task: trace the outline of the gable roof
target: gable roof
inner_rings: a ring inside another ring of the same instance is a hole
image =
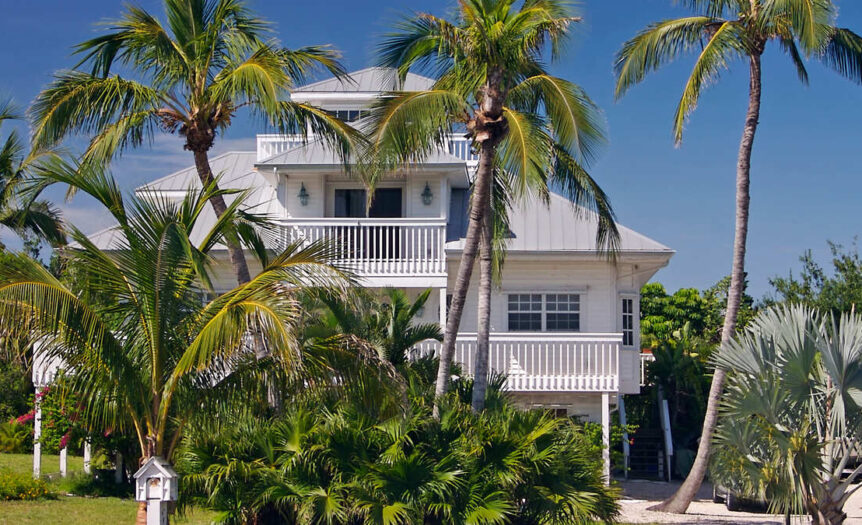
[[[394,68],[370,67],[349,73],[347,78],[341,79],[334,77],[313,83],[294,89],[293,92],[302,93],[373,93],[393,91],[420,91],[430,89],[435,80],[413,73],[408,73],[403,84],[399,82]]]
[[[221,177],[220,182],[222,186],[229,188],[243,188],[250,187],[250,181],[244,180],[254,173],[255,152],[231,151],[209,159],[211,168],[215,177]],[[190,188],[200,188],[201,184],[195,166],[190,166],[136,188],[136,193],[144,193],[152,191],[161,192],[186,191]]]

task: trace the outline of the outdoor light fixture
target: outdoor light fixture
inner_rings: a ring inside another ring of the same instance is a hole
[[[433,200],[433,194],[430,187],[428,182],[426,182],[425,187],[421,195],[424,205],[430,205]]]
[[[309,199],[310,195],[306,189],[304,185],[304,183],[302,183],[301,188],[298,194],[298,197],[302,206],[307,206]]]

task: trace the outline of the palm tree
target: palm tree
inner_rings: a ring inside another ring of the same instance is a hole
[[[45,201],[22,198],[19,190],[25,180],[45,161],[55,156],[55,152],[35,149],[27,153],[17,132],[13,130],[0,145],[0,224],[9,228],[24,237],[33,236],[57,246],[65,243],[66,239],[58,211]],[[0,127],[5,121],[22,119],[11,101],[0,102]]]
[[[599,213],[598,246],[613,246],[618,236],[608,199],[584,168],[604,139],[598,109],[579,86],[547,73],[541,56],[548,45],[553,59],[557,58],[572,24],[580,20],[571,13],[567,3],[557,0],[526,0],[516,7],[514,0],[465,0],[460,2],[453,22],[424,12],[401,22],[396,31],[388,35],[379,48],[381,66],[394,67],[402,78],[411,70],[425,70],[438,78],[433,87],[426,91],[390,94],[372,113],[370,149],[382,167],[419,160],[432,151],[445,146],[448,134],[463,126],[479,159],[472,190],[468,228],[448,315],[436,385],[437,398],[445,394],[464,302],[483,233],[483,217],[490,217],[493,181],[503,182],[518,199],[532,193],[546,200],[551,187],[571,198],[579,210],[589,209]],[[477,359],[488,359],[488,320],[480,322]],[[491,279],[482,279],[482,297],[489,297]],[[485,318],[490,310],[486,304],[481,315]]]
[[[38,95],[31,111],[34,122],[34,143],[40,146],[54,144],[75,131],[92,135],[85,159],[102,162],[125,150],[151,140],[157,130],[178,134],[184,138],[184,148],[192,153],[201,185],[210,186],[215,178],[207,156],[219,133],[224,133],[241,108],[247,108],[263,122],[283,132],[312,133],[322,138],[346,156],[358,134],[348,125],[311,106],[291,102],[287,90],[320,66],[340,76],[344,73],[334,52],[327,47],[315,46],[291,50],[280,47],[276,41],[267,39],[269,24],[250,13],[241,0],[163,0],[168,25],[138,6],[128,5],[121,18],[110,23],[110,32],[77,45],[75,50],[82,58],[77,67],[88,64],[89,71],[74,70],[59,72],[52,83]],[[240,285],[251,279],[245,257],[235,236],[226,236],[232,266]],[[211,194],[211,204],[219,218],[228,208],[223,195],[216,191]],[[121,69],[129,73],[126,78],[116,72]]]
[[[850,30],[835,27],[836,8],[831,1],[791,0],[685,0],[684,4],[700,13],[694,16],[663,21],[651,25],[623,45],[616,59],[616,95],[618,99],[650,72],[686,53],[696,51],[698,56],[674,115],[673,134],[676,142],[681,143],[685,121],[698,103],[702,90],[735,60],[747,61],[749,69],[749,100],[737,162],[735,232],[731,279],[721,341],[726,344],[735,334],[737,316],[744,287],[744,263],[748,225],[750,172],[752,150],[760,115],[762,84],[761,60],[768,43],[775,42],[790,59],[804,84],[809,78],[802,56],[818,58],[843,75],[857,81],[862,80],[862,39]],[[701,484],[707,469],[711,437],[717,421],[719,401],[725,376],[723,370],[716,370],[709,395],[700,444],[694,465],[685,482],[676,494],[655,509],[680,513],[685,512]]]
[[[200,191],[189,193],[181,202],[133,197],[126,203],[113,179],[101,172],[56,163],[41,174],[49,182],[68,184],[97,200],[117,222],[113,246],[99,247],[73,226],[70,235],[77,245],[63,252],[71,285],[57,278],[32,259],[22,254],[0,270],[0,328],[22,336],[30,335],[48,356],[61,358],[71,376],[70,388],[80,399],[89,428],[130,430],[136,436],[142,457],[171,456],[187,421],[211,395],[223,402],[240,397],[246,403],[249,389],[261,382],[242,383],[237,380],[254,372],[257,359],[247,335],[252,332],[266,345],[268,358],[282,370],[295,370],[300,355],[293,326],[301,315],[297,293],[306,287],[343,287],[352,282],[347,275],[327,263],[330,249],[318,243],[303,249],[294,244],[262,264],[263,270],[254,279],[208,301],[202,301],[203,292],[213,293],[211,282],[212,250],[249,217],[239,210],[244,199],[238,197],[210,227],[202,223],[203,211],[213,196],[227,193],[211,184]],[[193,231],[202,239],[196,245],[190,237]]]
[[[807,513],[816,525],[839,525],[847,518],[842,508],[859,486],[854,484],[862,468],[856,461],[862,433],[859,426],[862,409],[857,393],[862,386],[862,318],[857,314],[845,314],[838,318],[801,306],[773,308],[762,312],[745,332],[722,347],[715,357],[716,366],[728,373],[727,390],[721,404],[724,416],[718,426],[711,472],[723,486],[740,494],[769,500],[775,511],[786,515]],[[845,468],[853,469],[847,476]]]

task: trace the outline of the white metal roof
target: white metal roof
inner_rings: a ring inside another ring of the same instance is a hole
[[[315,140],[307,144],[294,147],[255,164],[260,167],[267,166],[339,166],[343,164],[338,154],[320,140]],[[465,166],[465,162],[461,159],[440,148],[431,153],[423,160],[422,165],[438,165]]]
[[[403,84],[399,82],[395,70],[391,68],[371,67],[349,73],[347,78],[339,79],[334,77],[300,87],[292,91],[298,93],[378,93],[392,91],[420,91],[430,89],[435,81],[429,78],[412,73],[408,73]]]

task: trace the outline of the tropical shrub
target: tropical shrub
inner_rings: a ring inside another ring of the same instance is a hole
[[[439,421],[431,416],[431,399],[411,397],[408,411],[387,419],[369,417],[360,404],[347,401],[328,407],[313,405],[291,407],[284,415],[264,421],[247,412],[228,420],[205,422],[188,433],[176,463],[184,476],[184,501],[218,510],[221,523],[320,523],[345,524],[410,523],[447,524],[534,524],[577,523],[612,519],[617,514],[616,491],[602,484],[600,454],[595,454],[589,437],[576,422],[540,411],[523,412],[506,403],[477,414],[453,392],[441,405]]]
[[[19,500],[34,500],[50,498],[54,496],[46,482],[40,479],[33,479],[30,475],[21,473],[0,472],[0,500],[4,501]]]
[[[6,422],[0,422],[0,453],[26,453],[32,446],[32,441],[33,435],[32,428],[26,424],[18,423],[17,418]]]
[[[815,524],[842,524],[847,517],[842,508],[858,486],[852,484],[862,472],[857,456],[862,436],[862,400],[858,397],[862,386],[862,317],[856,314],[845,314],[838,318],[801,306],[771,308],[761,313],[744,333],[720,349],[715,358],[716,365],[728,372],[727,390],[721,402],[722,415],[716,434],[711,468],[713,479],[737,493],[767,500],[775,511],[783,513],[808,513]],[[847,476],[846,468],[854,469]]]

